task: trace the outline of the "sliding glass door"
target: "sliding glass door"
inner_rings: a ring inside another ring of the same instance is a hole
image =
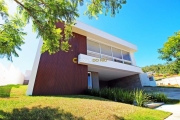
[[[88,72],[88,89],[92,89],[92,81],[91,72]]]

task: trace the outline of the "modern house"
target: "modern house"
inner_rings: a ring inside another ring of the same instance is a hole
[[[85,24],[77,21],[77,25],[73,26],[73,31],[74,37],[69,41],[72,46],[68,52],[59,51],[57,54],[50,55],[46,52],[42,54],[40,53],[42,44],[42,40],[40,41],[36,56],[33,67],[30,79],[28,86],[27,95],[62,95],[77,94],[81,94],[87,89],[99,89],[105,87],[120,87],[124,88],[133,89],[138,87],[142,87],[141,82],[141,78],[139,74],[143,73],[141,68],[136,66],[134,54],[137,50],[136,46],[128,42]],[[64,28],[63,23],[59,23],[55,26],[62,28]]]

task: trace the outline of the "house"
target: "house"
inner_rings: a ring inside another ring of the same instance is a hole
[[[73,27],[73,31],[74,37],[69,41],[72,46],[68,52],[59,51],[56,54],[50,55],[46,52],[42,54],[40,53],[42,44],[42,40],[40,40],[30,79],[28,86],[27,95],[61,95],[82,94],[87,89],[99,89],[105,87],[120,87],[128,89],[132,89],[142,87],[141,82],[140,76],[139,74],[143,73],[141,68],[136,66],[136,62],[134,57],[134,53],[138,50],[136,46],[128,42],[116,37],[102,31],[80,22],[76,22],[78,23]],[[56,27],[64,28],[64,25],[61,23],[57,23]]]
[[[180,86],[180,77],[178,76],[174,77],[166,78],[156,81],[156,84],[159,86]]]

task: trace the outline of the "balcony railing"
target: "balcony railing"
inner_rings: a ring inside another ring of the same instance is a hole
[[[130,65],[132,65],[132,62],[127,60],[122,59],[111,56],[99,53],[88,50],[87,51],[87,55],[90,56],[98,58],[101,58],[111,61],[122,63]]]

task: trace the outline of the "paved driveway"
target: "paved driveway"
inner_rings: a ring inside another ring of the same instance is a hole
[[[164,92],[167,96],[169,99],[176,99],[180,100],[180,91],[173,91],[171,92]]]
[[[167,111],[173,113],[173,114],[166,119],[164,120],[180,120],[180,104],[176,104],[170,105],[171,104],[167,105],[163,105],[155,109],[160,110]]]

